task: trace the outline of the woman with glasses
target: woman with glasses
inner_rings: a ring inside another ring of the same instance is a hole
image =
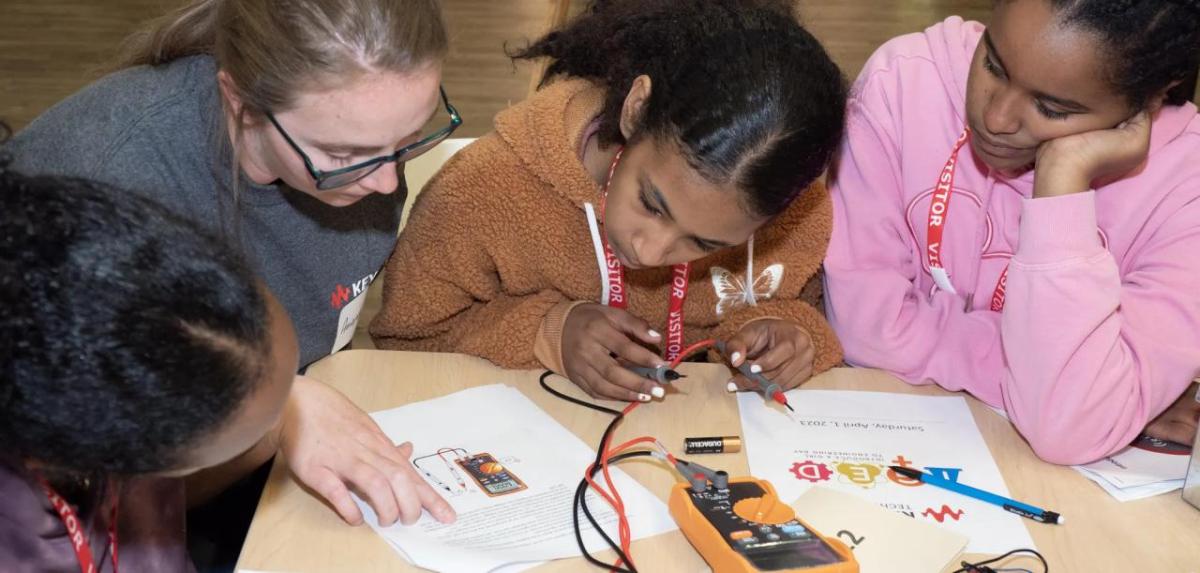
[[[439,87],[447,37],[437,0],[196,0],[158,21],[129,41],[121,69],[57,104],[16,136],[11,145],[16,167],[27,172],[73,175],[109,183],[155,198],[180,213],[234,239],[290,314],[300,340],[300,368],[343,347],[351,339],[367,288],[393,249],[404,202],[403,163],[445,139],[462,122]],[[194,480],[193,500],[219,490],[281,449],[297,478],[319,494],[350,524],[363,521],[347,487],[353,488],[372,505],[382,523],[415,522],[424,507],[441,520],[453,519],[453,510],[414,472],[407,460],[408,445],[396,447],[363,412],[326,385],[298,375],[283,422],[281,442],[261,444],[231,464]]]
[[[790,2],[726,0],[612,0],[600,3],[565,28],[532,43],[517,59],[548,58],[548,81],[533,97],[497,116],[495,130],[455,156],[427,186],[389,263],[383,309],[370,328],[381,347],[466,352],[508,367],[545,367],[563,374],[593,396],[632,401],[664,396],[664,388],[625,368],[629,363],[653,368],[673,358],[688,345],[707,338],[726,339],[730,360],[739,367],[744,361],[787,389],[840,362],[840,347],[807,285],[816,274],[830,234],[831,211],[828,193],[816,182],[841,140],[845,92],[842,76],[821,45],[794,19]],[[758,387],[739,376],[728,387]]]

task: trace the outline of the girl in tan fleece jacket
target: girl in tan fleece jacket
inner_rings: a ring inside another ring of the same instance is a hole
[[[818,42],[796,22],[786,2],[747,2],[743,0],[620,0],[601,3],[565,28],[547,35],[516,55],[518,59],[551,58],[546,78],[558,80],[496,117],[496,129],[453,157],[420,195],[386,271],[383,309],[370,328],[381,348],[463,352],[480,356],[506,367],[546,367],[570,378],[593,396],[646,401],[663,390],[622,366],[662,364],[690,343],[708,338],[724,339],[734,366],[748,360],[787,389],[840,362],[841,350],[821,311],[805,301],[806,286],[819,270],[831,229],[830,200],[823,186],[814,182],[825,168],[842,135],[845,91],[843,77]],[[664,349],[662,358],[646,346]]]

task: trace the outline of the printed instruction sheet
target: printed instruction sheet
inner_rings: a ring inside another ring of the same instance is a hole
[[[739,393],[738,402],[751,474],[772,481],[781,499],[791,503],[816,484],[853,494],[915,520],[936,524],[969,538],[966,553],[1002,553],[1013,549],[1034,547],[1024,519],[994,505],[900,476],[887,467],[893,465],[917,468],[1005,497],[1011,496],[963,398],[852,391],[798,390],[787,392],[788,401],[797,411],[792,414],[754,393]],[[1021,499],[1026,503],[1041,507],[1040,499]],[[1030,527],[1057,527],[1030,522]]]
[[[595,458],[594,450],[514,388],[498,384],[469,389],[439,398],[371,414],[387,435],[397,443],[410,440],[414,445],[413,462],[419,473],[456,509],[458,521],[448,525],[439,523],[426,512],[415,525],[380,527],[368,505],[356,499],[369,524],[409,561],[424,568],[445,572],[514,571],[540,561],[580,556],[572,525],[572,500],[586,466]],[[611,473],[624,501],[634,540],[677,529],[664,503],[626,474],[615,469]],[[589,508],[612,538],[616,539],[616,515],[603,500],[589,492]],[[585,544],[594,552],[608,547],[581,515]]]
[[[1183,487],[1192,448],[1142,435],[1126,448],[1103,459],[1089,464],[1073,466],[1079,472],[1093,481],[1116,499],[1123,502],[1139,499],[1173,491]]]

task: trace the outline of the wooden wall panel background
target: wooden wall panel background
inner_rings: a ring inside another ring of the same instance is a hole
[[[114,55],[121,40],[147,20],[179,4],[174,0],[0,0],[0,117],[18,130],[49,106],[93,80]],[[442,0],[452,38],[452,50],[445,72],[446,89],[467,120],[460,136],[477,136],[489,130],[494,113],[525,96],[535,79],[534,65],[513,65],[504,54],[505,42],[519,44],[547,29],[557,17],[582,11],[585,0]],[[923,28],[953,13],[980,20],[987,16],[992,0],[797,0],[806,24],[826,45],[849,78],[853,78],[872,51],[889,37]]]

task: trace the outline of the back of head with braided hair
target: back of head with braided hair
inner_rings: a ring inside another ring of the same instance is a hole
[[[271,319],[266,291],[259,286],[249,265],[222,240],[146,197],[87,180],[52,176],[29,176],[10,170],[9,158],[0,157],[0,302],[5,310],[0,317],[0,462],[36,461],[58,475],[128,475],[191,468],[193,449],[217,450],[212,442],[258,441],[262,434],[230,437],[221,433],[234,420],[268,411],[263,409],[246,410],[251,400],[273,409],[289,386],[295,363],[295,343],[290,330],[281,338],[280,318]],[[256,429],[271,419],[237,426]]]

